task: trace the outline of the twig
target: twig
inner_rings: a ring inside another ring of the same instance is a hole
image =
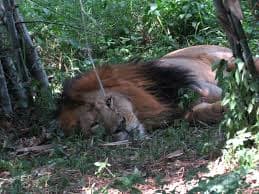
[[[123,141],[112,142],[108,143],[100,144],[100,146],[115,146],[124,145],[128,145],[132,143],[128,140],[121,140]]]
[[[104,98],[106,95],[106,91],[105,93],[104,87],[102,83],[101,79],[96,69],[96,67],[92,58],[91,48],[90,48],[88,44],[87,45],[86,51],[88,55],[88,57],[91,63],[97,79],[99,87],[100,87],[100,90]],[[81,17],[84,28],[84,30],[83,30],[86,42],[87,43],[86,25],[86,24],[84,16],[87,15],[85,10],[83,6],[82,0],[79,0],[80,7],[81,11]]]
[[[63,23],[56,22],[52,22],[41,20],[36,20],[32,21],[23,21],[15,22],[16,25],[21,24],[31,24],[38,23],[51,24],[61,26],[65,26],[76,29],[77,30],[82,30],[84,29],[76,26],[75,26]]]
[[[44,145],[29,147],[21,148],[16,150],[16,154],[22,153],[25,152],[37,152],[50,149],[54,147],[54,145],[52,144],[46,144],[48,145]]]

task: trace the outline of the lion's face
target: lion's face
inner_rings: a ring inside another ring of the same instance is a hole
[[[120,140],[124,140],[128,139],[131,135],[135,135],[141,137],[143,137],[145,133],[144,127],[143,126],[138,119],[134,111],[132,103],[129,98],[123,95],[117,93],[111,92],[113,93],[108,93],[106,97],[102,100],[103,99],[99,99],[95,104],[96,110],[98,113],[98,120],[102,126],[108,130],[109,134],[111,134],[114,139],[118,141]]]
[[[94,104],[92,103],[86,103],[86,104],[78,106],[73,107],[72,105],[66,106],[64,103],[61,108],[60,113],[58,116],[58,119],[60,126],[63,130],[65,135],[68,136],[74,133],[76,128],[80,128],[80,129],[85,136],[89,136],[93,131],[94,133],[94,127],[96,126],[97,122],[97,112],[95,111]]]
[[[111,135],[115,141],[128,139],[133,132],[139,135],[144,136],[144,128],[137,118],[134,112],[132,103],[128,98],[120,94],[113,92],[107,92],[106,97],[102,96],[99,92],[93,92],[84,96],[84,103],[76,108],[68,107],[64,104],[62,108],[61,112],[58,118],[61,128],[63,128],[66,135],[69,135],[75,131],[72,129],[78,126],[81,130],[86,136],[92,133],[95,129],[97,124],[101,125],[106,129],[107,133]]]

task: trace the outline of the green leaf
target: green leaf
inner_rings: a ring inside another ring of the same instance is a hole
[[[229,104],[230,100],[229,98],[225,98],[227,99],[223,99],[222,104],[224,106],[228,104]]]
[[[240,73],[237,71],[235,71],[235,79],[237,84],[239,85],[240,83]]]
[[[238,61],[240,62],[237,62],[238,71],[241,72],[244,67],[244,62],[242,61]]]
[[[211,67],[213,71],[214,71],[220,67],[221,61],[222,60],[217,60],[219,61],[215,61],[212,65]]]
[[[150,10],[151,12],[155,11],[158,7],[156,3],[150,3]]]
[[[250,103],[247,110],[248,113],[251,113],[253,109],[253,105],[254,104]]]

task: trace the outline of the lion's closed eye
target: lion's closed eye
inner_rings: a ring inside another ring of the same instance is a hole
[[[112,109],[113,107],[113,100],[111,96],[109,97],[105,100],[105,103],[108,107]]]

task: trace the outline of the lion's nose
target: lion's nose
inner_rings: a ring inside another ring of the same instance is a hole
[[[126,130],[126,121],[125,117],[122,117],[121,121],[120,122],[114,132],[115,133],[121,132]]]
[[[112,134],[114,140],[116,141],[127,140],[129,137],[129,133],[126,129],[126,118],[124,117],[123,116],[118,126],[114,132],[113,135]]]
[[[126,118],[124,117],[123,116],[122,120],[121,120],[118,128],[121,130],[126,130]]]

